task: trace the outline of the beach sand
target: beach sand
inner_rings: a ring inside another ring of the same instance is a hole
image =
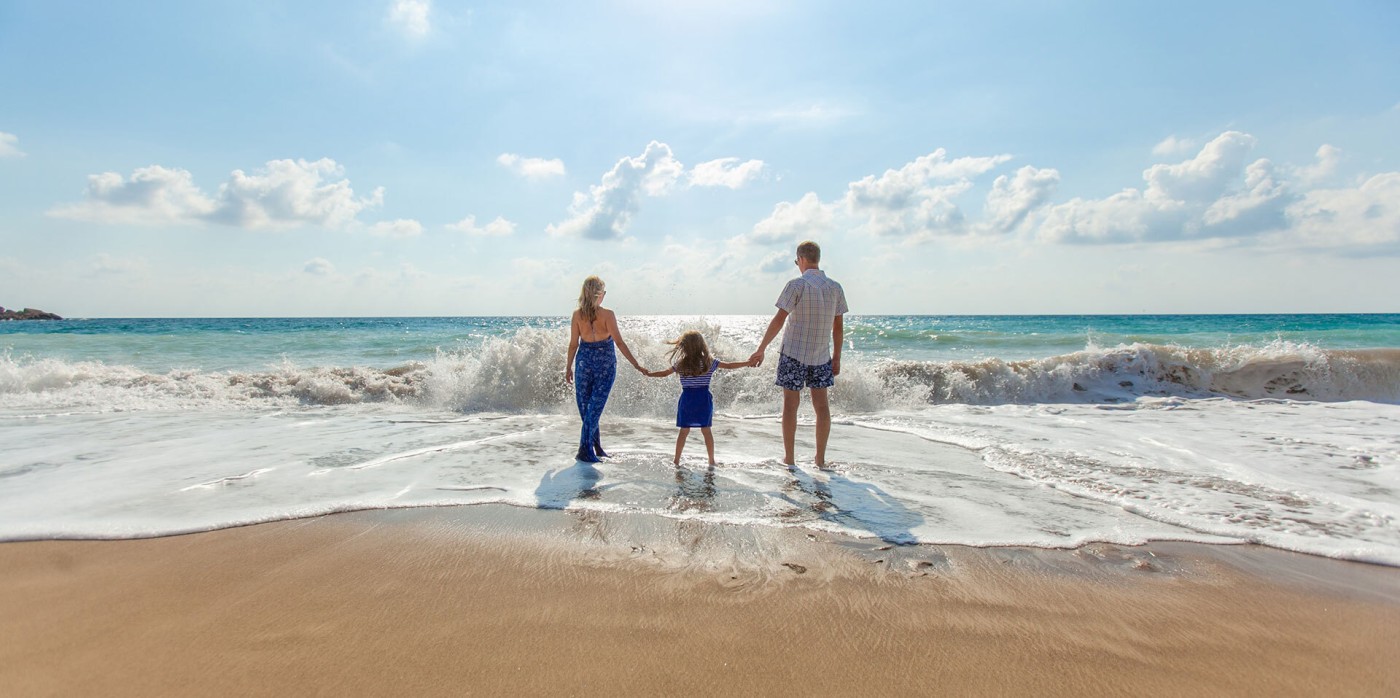
[[[764,695],[1109,694],[1397,695],[1400,691],[1400,570],[1310,557],[1250,546],[1163,544],[1139,547],[1094,545],[1072,551],[944,546],[889,546],[790,528],[747,527],[615,514],[532,510],[493,506],[361,512],[149,540],[0,543],[0,684],[5,695],[297,695],[312,694],[557,695],[760,694]]]

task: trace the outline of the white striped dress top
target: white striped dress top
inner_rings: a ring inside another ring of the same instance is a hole
[[[717,370],[720,362],[716,359],[706,373],[694,376],[688,376],[681,374],[677,371],[681,384],[683,388],[708,388],[715,371]]]

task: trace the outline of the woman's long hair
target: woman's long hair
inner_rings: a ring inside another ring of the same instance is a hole
[[[586,277],[583,283],[578,302],[578,309],[582,317],[590,323],[596,321],[599,304],[597,295],[605,289],[605,284],[597,275]]]
[[[668,357],[678,373],[685,376],[696,376],[708,373],[711,367],[713,360],[707,345],[701,333],[695,330],[688,330],[677,339],[668,343],[675,346],[669,353]]]

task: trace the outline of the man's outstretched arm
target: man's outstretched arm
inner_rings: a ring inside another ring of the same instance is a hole
[[[766,349],[782,328],[788,315],[788,311],[780,308],[775,314],[768,327],[757,349],[751,356],[749,360],[756,366],[761,365]]]

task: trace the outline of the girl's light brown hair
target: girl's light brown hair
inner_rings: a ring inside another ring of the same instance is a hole
[[[677,339],[668,343],[675,346],[669,353],[668,357],[678,373],[684,376],[696,376],[705,374],[710,370],[713,360],[707,345],[701,333],[695,330],[688,330]]]
[[[578,301],[578,309],[582,317],[590,323],[596,321],[598,306],[599,308],[598,296],[605,288],[605,284],[597,275],[586,277],[583,283]]]

